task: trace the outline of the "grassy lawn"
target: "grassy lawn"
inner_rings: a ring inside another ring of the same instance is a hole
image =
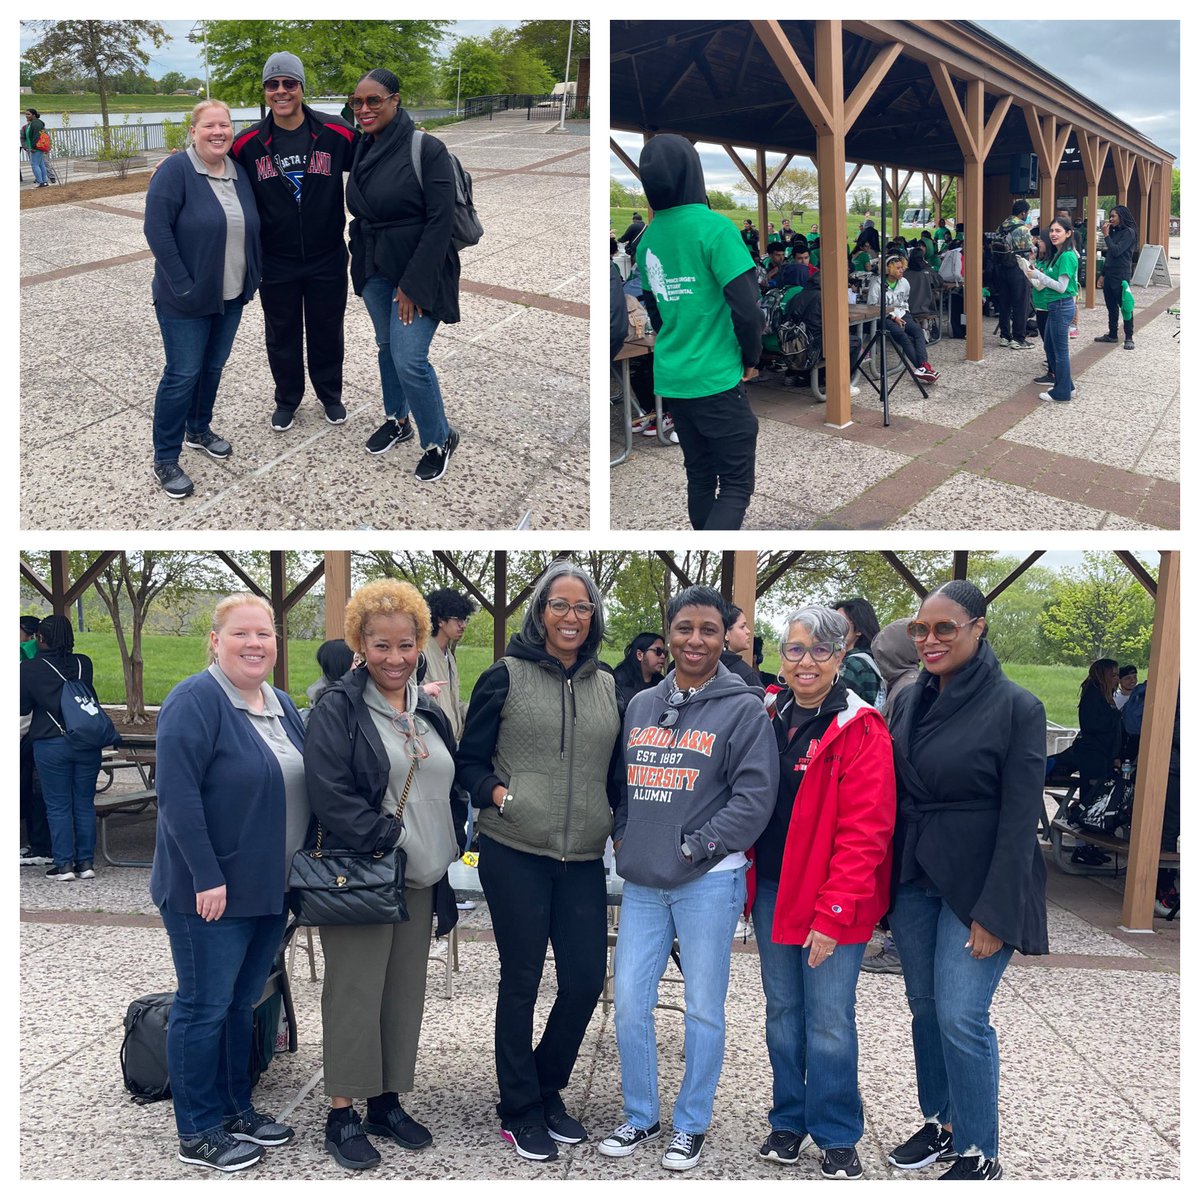
[[[191,96],[140,95],[113,94],[107,97],[109,113],[168,112],[190,112],[197,102],[197,97]],[[21,94],[21,111],[31,106],[43,114],[67,112],[75,113],[100,111],[99,95],[94,93],[86,94]]]
[[[146,703],[157,706],[178,681],[205,668],[207,637],[193,636],[147,635],[143,640]],[[1077,722],[1078,687],[1087,672],[1084,668],[1056,665],[1004,665],[1009,677],[1038,696],[1045,706],[1049,721],[1074,728]],[[113,636],[107,633],[76,634],[76,649],[93,659],[97,692],[103,704],[123,703],[124,687],[119,655]],[[315,654],[321,640],[288,639],[290,694],[300,708],[308,705],[305,689],[318,677]],[[480,674],[493,662],[490,647],[461,646],[457,652],[463,695],[468,698]],[[622,660],[619,648],[604,648],[600,657],[612,667]],[[769,652],[762,668],[770,673],[778,670],[778,656]]]

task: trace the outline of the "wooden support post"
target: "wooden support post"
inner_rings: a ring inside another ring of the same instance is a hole
[[[1116,199],[1118,204],[1128,207],[1129,190],[1134,164],[1133,154],[1129,150],[1113,145],[1112,152],[1116,182]]]
[[[66,616],[68,607],[67,593],[69,586],[69,551],[55,550],[50,552],[51,584],[51,603],[53,614],[57,616]]]
[[[324,555],[325,605],[325,639],[340,639],[344,637],[345,627],[345,609],[351,593],[351,556],[349,551],[325,551]]]
[[[765,151],[759,147],[756,151],[756,173],[758,200],[759,228],[759,256],[760,260],[766,253],[766,246],[768,215],[768,202],[766,172],[766,160]]]
[[[288,690],[287,610],[285,603],[287,592],[285,551],[272,549],[269,553],[270,561],[270,601],[276,627],[277,643],[277,656],[273,676],[273,684],[284,691]]]
[[[1121,922],[1124,930],[1151,932],[1156,878],[1180,668],[1180,593],[1178,551],[1161,552],[1142,733],[1140,741],[1129,854]]]
[[[967,580],[968,576],[969,562],[969,551],[953,551],[953,579],[958,580]]]
[[[1149,160],[1139,155],[1136,160],[1136,168],[1139,184],[1140,193],[1138,227],[1142,245],[1149,244],[1150,230],[1150,203],[1152,188],[1152,172],[1149,166]]]
[[[891,171],[891,185],[889,190],[891,195],[891,216],[892,238],[898,237],[900,233],[900,204],[901,190],[899,184],[899,168],[892,166]]]
[[[495,551],[493,602],[493,658],[495,662],[504,656],[507,642],[506,628],[507,612],[507,551]]]
[[[757,552],[752,550],[733,551],[732,603],[743,610],[748,628],[754,630],[754,616],[756,597],[757,565]],[[749,666],[754,667],[753,640],[750,645],[741,655]]]
[[[1095,308],[1097,255],[1096,249],[1098,190],[1108,152],[1109,143],[1096,134],[1089,134],[1080,130],[1078,141],[1087,190],[1087,210],[1085,230],[1085,249],[1088,265],[1084,302],[1087,309]]]
[[[1153,165],[1154,184],[1152,193],[1149,232],[1153,239],[1151,243],[1163,246],[1166,254],[1168,243],[1168,222],[1166,218],[1169,211],[1170,179],[1164,163],[1160,161]]]

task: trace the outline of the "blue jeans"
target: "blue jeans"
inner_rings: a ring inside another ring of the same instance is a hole
[[[69,867],[74,863],[94,860],[96,839],[95,792],[101,760],[100,749],[84,750],[73,748],[64,735],[33,741],[34,759],[44,798],[54,861],[57,867]]]
[[[48,183],[48,172],[46,160],[46,151],[36,150],[30,151],[31,166],[35,180],[39,185]]]
[[[372,276],[365,281],[362,297],[374,325],[385,414],[400,421],[411,415],[415,421],[423,449],[444,445],[450,435],[437,376],[428,359],[428,349],[439,322],[428,315],[415,316],[410,325],[402,324],[394,298],[396,289],[383,276]]]
[[[858,1043],[855,1016],[856,985],[866,943],[842,944],[817,968],[808,967],[808,949],[798,945],[773,943],[771,935],[778,892],[776,881],[759,881],[752,911],[766,1006],[766,1038],[773,1079],[773,1104],[768,1118],[771,1129],[810,1134],[821,1150],[854,1146],[862,1136],[864,1124],[858,1085]]]
[[[654,1010],[658,997],[658,985],[676,936],[679,942],[685,997],[685,1073],[672,1118],[675,1130],[694,1134],[708,1131],[725,1048],[725,1007],[733,936],[746,896],[745,867],[729,871],[712,871],[683,886],[664,890],[625,882],[615,960],[615,1022],[626,1120],[640,1128],[648,1128],[660,1119]]]
[[[156,304],[155,309],[164,344],[166,363],[156,394],[153,421],[154,459],[158,463],[178,459],[185,434],[201,434],[209,429],[223,368],[229,357],[244,307],[244,301],[240,298],[225,302],[225,313],[193,318],[166,317]]]
[[[919,1102],[925,1119],[953,1125],[953,1146],[960,1155],[970,1151],[994,1159],[998,1154],[998,1114],[999,1060],[996,1034],[990,1023],[990,1003],[1014,949],[1006,944],[992,957],[977,959],[964,947],[970,933],[936,891],[904,883],[897,888],[889,923],[902,963],[908,1003],[913,1016],[912,1025]]]
[[[1046,356],[1055,376],[1055,382],[1049,393],[1054,400],[1071,400],[1072,382],[1069,361],[1069,329],[1075,317],[1075,302],[1073,297],[1064,297],[1050,302],[1047,309],[1047,318],[1044,339]]]
[[[250,1065],[253,1033],[253,1010],[260,997],[281,942],[288,913],[238,918],[225,916],[208,923],[195,913],[181,914],[164,907],[160,911],[169,938],[178,981],[178,991],[170,1013],[167,1036],[167,1062],[179,1138],[192,1141],[251,1109]]]

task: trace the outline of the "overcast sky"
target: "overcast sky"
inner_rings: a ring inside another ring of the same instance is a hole
[[[191,20],[161,20],[161,24],[172,40],[157,50],[148,41],[143,47],[150,55],[150,62],[146,69],[151,78],[160,78],[169,71],[179,71],[187,77],[204,78],[204,69],[202,47],[188,42],[188,35],[197,22]],[[496,27],[515,28],[521,24],[520,20],[487,21],[482,20],[457,21],[449,28],[440,48],[444,54],[451,48],[455,37],[485,36]],[[22,53],[42,35],[20,27],[20,47]]]
[[[1053,61],[1053,71],[1061,80],[1138,129],[1151,140],[1178,157],[1180,144],[1180,25],[1174,21],[981,21],[975,22],[1041,66]],[[742,178],[721,147],[699,142],[698,149],[709,187],[731,192]],[[614,133],[615,139],[635,161],[642,144],[640,134]],[[854,185],[868,187],[878,202],[880,184],[872,171],[864,167]],[[637,182],[615,156],[609,155],[612,176],[628,186]],[[915,177],[909,189],[915,204],[919,198],[920,180]],[[767,155],[768,167],[781,161],[782,155]],[[753,156],[747,153],[743,156],[749,164]]]

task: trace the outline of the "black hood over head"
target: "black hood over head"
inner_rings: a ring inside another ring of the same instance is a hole
[[[699,155],[693,145],[684,137],[672,134],[661,134],[652,138],[642,149],[639,160],[642,185],[649,205],[657,212],[687,204],[708,204],[703,171]]]

